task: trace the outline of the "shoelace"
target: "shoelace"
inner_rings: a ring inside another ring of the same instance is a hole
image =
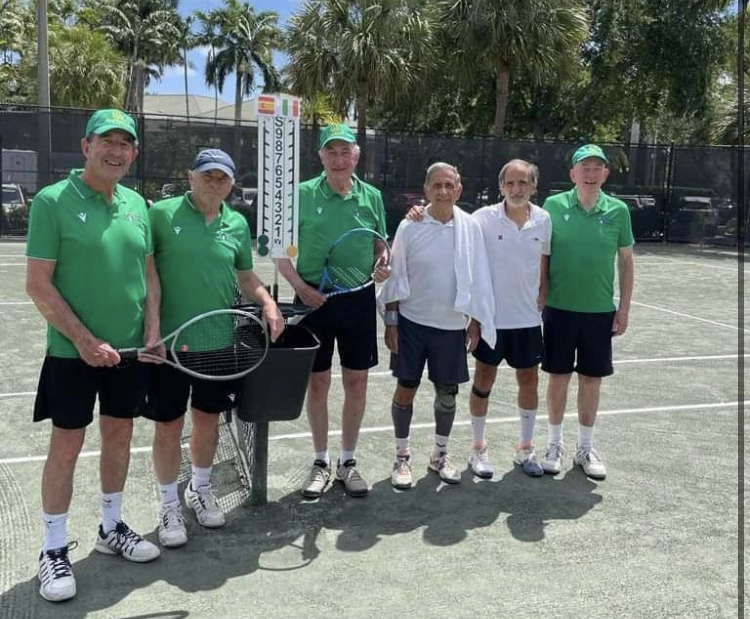
[[[46,552],[46,560],[48,567],[49,576],[52,580],[72,576],[72,567],[68,555],[68,551],[77,548],[77,542],[73,541],[64,547]]]
[[[411,472],[410,464],[410,460],[407,458],[403,458],[399,457],[397,460],[395,469],[398,474],[405,474]]]
[[[170,529],[176,526],[181,526],[184,522],[184,520],[181,511],[176,507],[172,507],[166,509],[163,514],[162,519],[163,525],[165,529]]]
[[[559,444],[555,444],[552,448],[548,448],[547,453],[546,459],[557,459],[561,457],[564,452],[563,446]]]
[[[489,461],[486,449],[481,449],[483,450],[476,450],[475,453],[475,457],[477,461],[483,464],[485,464]]]
[[[204,511],[210,511],[218,509],[218,503],[210,487],[203,490],[196,491],[197,496],[200,504]]]
[[[143,538],[131,530],[124,522],[119,522],[114,532],[116,533],[114,546],[122,552],[131,553],[136,546],[143,540]]]
[[[587,461],[591,463],[600,463],[601,461],[600,457],[599,457],[597,452],[592,448],[589,450],[584,452],[584,456]]]

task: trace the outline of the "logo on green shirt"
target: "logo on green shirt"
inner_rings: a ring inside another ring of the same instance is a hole
[[[174,229],[173,230],[176,235],[179,235],[182,229],[180,226],[176,226],[172,228]]]
[[[86,212],[79,212],[78,215],[78,217],[82,223],[85,223],[86,222],[87,214]]]

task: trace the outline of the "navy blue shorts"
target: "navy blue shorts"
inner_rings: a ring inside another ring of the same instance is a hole
[[[397,379],[407,381],[420,381],[426,362],[428,366],[428,379],[435,384],[458,384],[468,382],[469,378],[465,330],[445,330],[422,325],[409,320],[399,314],[398,323],[398,354],[391,354],[390,368]]]
[[[544,344],[545,357],[541,368],[546,372],[556,374],[568,374],[574,371],[585,376],[602,377],[613,374],[612,353],[612,327],[615,312],[593,313],[577,312],[548,307],[543,310]]]
[[[541,325],[536,327],[513,329],[501,329],[496,331],[497,337],[496,345],[493,350],[482,338],[473,354],[474,358],[485,364],[497,367],[504,359],[513,369],[525,369],[537,366],[543,359],[544,350]]]
[[[217,414],[230,409],[233,405],[235,395],[241,384],[241,379],[225,381],[211,381],[193,377],[167,364],[156,365],[149,365],[149,375],[146,406],[142,412],[143,416],[154,421],[165,422],[172,421],[183,416],[187,409],[189,398],[191,407],[206,413]]]
[[[341,366],[351,370],[366,370],[378,365],[378,358],[375,286],[369,286],[361,290],[330,297],[323,305],[306,316],[300,323],[314,334],[321,341],[313,365],[312,372],[328,371],[332,365],[334,346],[338,347]],[[297,296],[294,303],[302,303]]]
[[[126,362],[114,367],[92,367],[79,358],[64,358],[47,356],[44,360],[40,376],[33,412],[33,421],[51,419],[54,426],[65,429],[81,429],[93,422],[93,413],[97,396],[99,400],[99,415],[129,419],[140,416],[144,404],[148,377],[146,365],[138,362]]]

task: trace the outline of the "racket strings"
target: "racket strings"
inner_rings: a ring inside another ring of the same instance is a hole
[[[340,239],[331,249],[327,258],[326,271],[329,281],[335,288],[344,289],[349,289],[364,285],[372,279],[372,275],[376,261],[375,250],[375,244],[376,236],[371,231],[361,230],[356,230]]]
[[[229,314],[217,314],[196,322],[188,326],[176,336],[173,351],[177,362],[183,367],[199,374],[213,377],[230,376],[243,373],[259,364],[265,358],[267,343],[266,331],[261,323],[250,318]]]

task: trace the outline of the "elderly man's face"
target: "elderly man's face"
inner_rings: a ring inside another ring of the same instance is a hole
[[[331,140],[318,152],[327,177],[333,181],[337,181],[348,180],[353,174],[359,158],[359,152],[356,145],[350,143],[342,140]]]
[[[570,177],[577,189],[592,192],[598,191],[602,186],[606,180],[609,174],[609,170],[605,163],[600,159],[596,157],[589,157],[580,161],[574,165],[570,172]]]
[[[226,199],[231,192],[233,185],[233,180],[223,171],[216,169],[201,172],[189,171],[188,176],[189,183],[193,193],[200,202],[207,201],[210,203],[220,202]]]
[[[500,191],[505,200],[506,204],[514,208],[526,207],[537,186],[531,182],[528,167],[517,165],[513,165],[505,170],[505,176],[503,181],[500,185]]]
[[[431,204],[437,206],[452,207],[459,198],[462,191],[462,186],[457,180],[455,172],[449,169],[445,169],[439,168],[434,171],[429,178],[423,188],[426,197]]]

